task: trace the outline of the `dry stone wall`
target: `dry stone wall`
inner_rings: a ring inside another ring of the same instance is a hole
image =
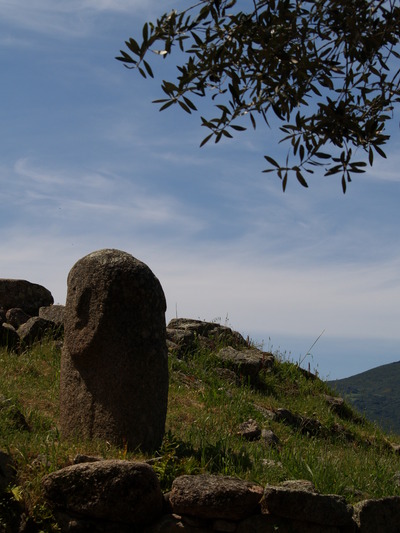
[[[46,476],[43,480],[43,486],[47,500],[52,508],[62,532],[72,531],[77,532],[90,531],[94,532],[195,533],[230,532],[241,533],[399,533],[400,497],[394,497],[377,500],[368,500],[351,506],[340,496],[318,494],[309,481],[288,481],[280,486],[270,486],[262,487],[254,483],[230,477],[204,474],[191,476],[186,475],[176,478],[169,493],[162,494],[155,473],[148,464],[125,461],[101,460],[70,466]]]

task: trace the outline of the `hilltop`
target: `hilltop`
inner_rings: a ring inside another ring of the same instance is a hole
[[[22,509],[42,531],[57,531],[51,509],[44,500],[41,482],[43,476],[73,463],[77,454],[104,458],[146,460],[152,464],[164,492],[169,491],[174,479],[179,475],[204,473],[230,475],[262,485],[278,484],[287,480],[308,480],[320,494],[337,494],[352,504],[366,499],[400,495],[398,480],[400,457],[397,453],[399,439],[389,440],[386,434],[338,397],[328,384],[278,353],[267,353],[239,334],[223,326],[189,320],[184,322],[170,324],[167,330],[169,350],[169,398],[165,437],[161,448],[151,456],[115,447],[103,441],[84,442],[63,440],[58,432],[60,355],[62,342],[50,337],[18,354],[4,349],[0,352],[0,450],[10,455],[15,463],[17,474],[10,487],[0,498],[0,529],[11,523]]]
[[[386,431],[395,433],[400,435],[400,412],[398,408],[400,404],[400,362],[393,362],[395,363],[386,364],[347,378],[337,380],[329,381],[328,385],[344,396],[355,409],[364,414],[367,419],[378,424]]]

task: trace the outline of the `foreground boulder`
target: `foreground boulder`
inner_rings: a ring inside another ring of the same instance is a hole
[[[155,520],[162,513],[163,497],[156,474],[148,464],[117,460],[103,460],[69,466],[44,477],[42,483],[46,499],[54,511],[56,516],[60,516],[62,521],[66,522],[66,516],[72,522],[75,516],[85,520],[135,525],[143,525]]]
[[[379,531],[387,533],[398,533],[400,529],[400,497],[389,497],[376,500],[367,500],[360,502],[354,506],[354,510],[355,520],[362,533],[375,533]]]
[[[54,303],[54,300],[49,290],[42,286],[41,285],[32,283],[25,280],[11,279],[0,279],[0,306],[6,311],[12,308],[20,308],[26,313],[31,316],[38,316],[39,308],[43,306],[48,306]]]
[[[239,520],[259,511],[259,503],[263,494],[263,490],[260,486],[253,483],[230,477],[204,474],[195,476],[186,475],[176,478],[173,483],[169,499],[173,512],[179,515],[184,514],[209,519],[216,519]]]
[[[280,487],[272,486],[267,486],[265,489],[261,507],[263,513],[276,515],[285,518],[325,526],[340,527],[353,525],[352,517],[353,513],[353,508],[345,503],[345,499],[339,496],[331,495],[323,495],[313,492],[308,488],[305,490],[301,488],[293,490],[293,486],[284,486]]]
[[[69,273],[67,297],[64,320],[64,343],[61,362],[60,391],[61,402],[60,415],[61,432],[65,437],[98,438],[132,449],[139,447],[144,451],[154,450],[160,446],[164,435],[168,392],[168,357],[166,343],[165,315],[166,303],[162,288],[158,280],[146,265],[125,252],[107,249],[91,253],[76,263]]]

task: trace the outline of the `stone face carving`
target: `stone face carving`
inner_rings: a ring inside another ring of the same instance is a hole
[[[153,450],[160,445],[164,434],[168,392],[168,361],[165,320],[166,303],[162,288],[158,280],[146,265],[125,252],[111,249],[106,249],[89,254],[77,262],[69,272],[67,297],[64,320],[65,334],[61,365],[60,394],[61,398],[60,423],[62,434],[67,437],[100,438],[118,445],[125,445],[130,449],[140,448],[145,451]]]

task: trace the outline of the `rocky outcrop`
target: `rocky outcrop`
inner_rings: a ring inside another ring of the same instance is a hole
[[[273,366],[275,359],[271,353],[264,352],[256,348],[245,348],[241,350],[236,349],[231,346],[228,346],[223,348],[219,351],[217,356],[220,361],[225,364],[234,371],[238,375],[256,385],[259,373],[264,370],[269,369]]]
[[[6,311],[12,308],[20,308],[26,313],[31,316],[38,316],[39,308],[43,306],[48,306],[54,303],[53,297],[48,289],[40,285],[29,282],[25,280],[11,279],[0,279],[0,306]]]
[[[39,285],[23,280],[0,279],[0,346],[6,347],[10,350],[16,350],[27,347],[37,341],[41,341],[50,332],[57,338],[63,331],[63,320],[62,311],[65,306],[53,306],[53,297],[47,289]]]
[[[167,326],[167,343],[169,350],[174,352],[177,356],[183,356],[194,349],[205,348],[214,349],[217,347],[225,346],[242,347],[248,346],[248,342],[237,332],[228,327],[216,323],[184,318],[175,318],[170,321]]]

